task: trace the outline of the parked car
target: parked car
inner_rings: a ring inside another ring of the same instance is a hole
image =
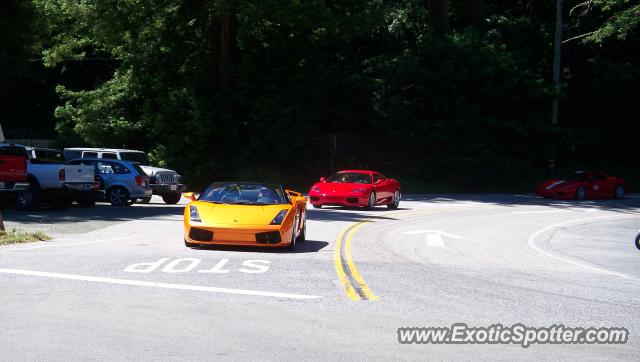
[[[91,206],[95,201],[93,197],[97,188],[94,177],[93,168],[85,166],[69,166],[64,164],[64,158],[61,150],[55,149],[31,147],[26,147],[28,157],[27,166],[29,187],[19,193],[16,200],[18,208],[28,210],[36,208],[45,200],[54,209],[63,209],[69,207],[75,199],[82,206]]]
[[[151,166],[149,161],[145,153],[141,151],[126,149],[88,148],[65,148],[64,151],[66,159],[83,158],[91,158],[114,159],[123,160],[131,162],[137,162],[144,171],[150,178],[150,184],[154,195],[160,195],[166,204],[174,204],[178,203],[181,197],[181,193],[186,190],[186,185],[182,183],[182,177],[175,171],[167,169]],[[150,196],[140,201],[147,204],[150,200]]]
[[[29,184],[27,181],[27,155],[25,147],[21,145],[13,144],[0,143],[0,193],[3,198],[14,199],[19,192],[28,188]]]
[[[536,188],[536,194],[546,198],[574,199],[581,200],[585,199],[608,198],[612,198],[623,199],[627,191],[627,184],[624,179],[608,175],[600,172],[576,171],[564,177],[545,181],[539,184]]]
[[[332,205],[358,207],[364,207],[371,209],[378,205],[385,205],[389,208],[393,209],[398,208],[401,197],[401,191],[400,184],[397,180],[388,178],[378,172],[365,170],[345,170],[337,173],[327,179],[321,177],[319,182],[315,183],[309,191],[310,201],[315,208],[320,208],[325,205]]]
[[[83,158],[69,161],[68,165],[82,165],[86,167],[90,166],[95,174],[96,182],[98,183],[100,192],[104,199],[115,206],[128,206],[140,199],[151,197],[152,191],[149,182],[149,178],[138,163],[114,159],[92,158]]]

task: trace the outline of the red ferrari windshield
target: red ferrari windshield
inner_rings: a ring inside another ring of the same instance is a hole
[[[366,173],[348,172],[340,172],[330,177],[326,180],[327,182],[340,183],[351,183],[364,184],[368,184],[372,183],[372,179],[370,174]]]

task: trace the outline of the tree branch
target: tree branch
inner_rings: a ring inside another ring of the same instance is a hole
[[[593,0],[590,0],[580,3],[572,8],[569,12],[569,16],[573,16],[573,12],[580,8],[585,7],[586,9],[580,14],[577,16],[583,16],[590,12],[593,6]]]
[[[583,38],[591,35],[597,32],[595,31],[591,31],[593,32],[590,32],[580,35],[567,39],[563,41],[562,40],[562,44],[564,44],[571,41]]]
[[[121,60],[117,58],[99,57],[91,57],[89,58],[82,58],[78,59],[72,58],[66,58],[61,60],[60,62],[70,62],[77,61],[75,62],[90,61],[116,61]],[[43,60],[42,56],[41,58],[37,58],[29,59],[28,62],[36,62],[41,61]]]

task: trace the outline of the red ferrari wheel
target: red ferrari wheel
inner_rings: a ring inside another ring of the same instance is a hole
[[[579,200],[584,200],[586,197],[586,189],[582,186],[581,186],[577,188],[576,193],[576,199]]]
[[[387,207],[391,209],[396,209],[398,208],[401,196],[400,191],[398,190],[396,190],[394,194],[393,199],[391,204],[387,204]]]
[[[370,195],[368,200],[367,209],[371,210],[375,208],[376,202],[376,195],[374,191],[372,191]]]

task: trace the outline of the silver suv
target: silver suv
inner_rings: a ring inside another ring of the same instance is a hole
[[[167,169],[150,166],[148,159],[145,153],[141,151],[126,149],[88,148],[65,148],[64,153],[65,159],[86,158],[94,158],[124,160],[132,162],[137,162],[144,171],[150,178],[150,185],[153,191],[153,194],[161,196],[166,204],[174,204],[178,203],[181,197],[181,193],[186,190],[186,185],[182,183],[182,177],[175,171]],[[141,202],[146,203],[150,202],[151,196],[141,199]]]
[[[69,161],[67,164],[72,165],[85,165],[94,166],[95,178],[99,185],[100,191],[102,191],[106,200],[115,206],[126,206],[130,205],[137,200],[151,197],[152,193],[149,183],[149,178],[139,165],[139,164],[121,160],[109,160],[97,158],[83,158]]]

